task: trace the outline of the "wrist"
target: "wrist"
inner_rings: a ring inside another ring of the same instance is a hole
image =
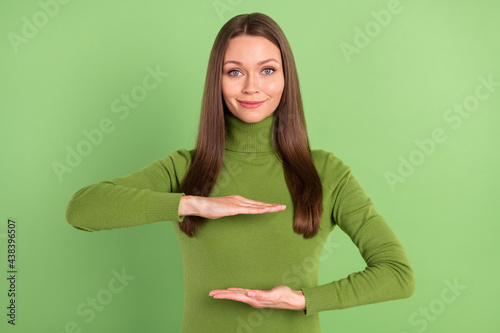
[[[305,310],[306,308],[305,296],[301,290],[292,290],[292,300],[290,301],[290,305],[296,310]]]
[[[196,205],[197,197],[195,196],[185,195],[181,197],[179,204],[179,208],[178,212],[179,216],[196,215],[197,215],[197,203]]]

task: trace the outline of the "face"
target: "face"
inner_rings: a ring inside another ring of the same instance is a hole
[[[224,57],[222,81],[222,91],[224,100],[230,112],[240,119],[248,123],[258,122],[270,116],[276,109],[280,101],[284,87],[284,77],[281,59],[281,53],[278,47],[264,37],[243,35],[230,39]],[[253,105],[245,102],[262,102]]]

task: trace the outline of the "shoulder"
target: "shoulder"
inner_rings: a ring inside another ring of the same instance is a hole
[[[183,148],[172,151],[168,157],[166,157],[177,163],[188,163],[190,164],[194,158],[195,150],[195,149],[188,150]]]
[[[342,159],[332,152],[327,151],[322,149],[313,149],[315,150],[311,150],[311,155],[314,163],[318,165],[318,166],[325,165],[333,166],[337,168],[350,168],[343,161]]]
[[[315,149],[311,151],[311,155],[315,166],[321,178],[329,177],[329,178],[333,177],[339,180],[339,179],[343,178],[346,174],[350,172],[350,167],[344,163],[344,161],[335,154],[331,152],[321,149]]]
[[[182,174],[188,170],[194,158],[195,149],[188,150],[183,148],[172,151],[168,155],[168,156],[162,159],[155,161],[156,164],[168,170],[171,170],[178,174]]]

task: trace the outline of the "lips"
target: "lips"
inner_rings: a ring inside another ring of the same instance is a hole
[[[263,104],[266,101],[243,101],[237,100],[243,107],[250,108],[256,108]]]

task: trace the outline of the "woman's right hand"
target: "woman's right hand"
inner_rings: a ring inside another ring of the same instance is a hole
[[[179,207],[179,216],[194,215],[211,219],[240,214],[258,214],[281,211],[285,209],[286,205],[257,201],[245,198],[239,195],[229,195],[231,196],[217,197],[187,196],[181,196]]]

